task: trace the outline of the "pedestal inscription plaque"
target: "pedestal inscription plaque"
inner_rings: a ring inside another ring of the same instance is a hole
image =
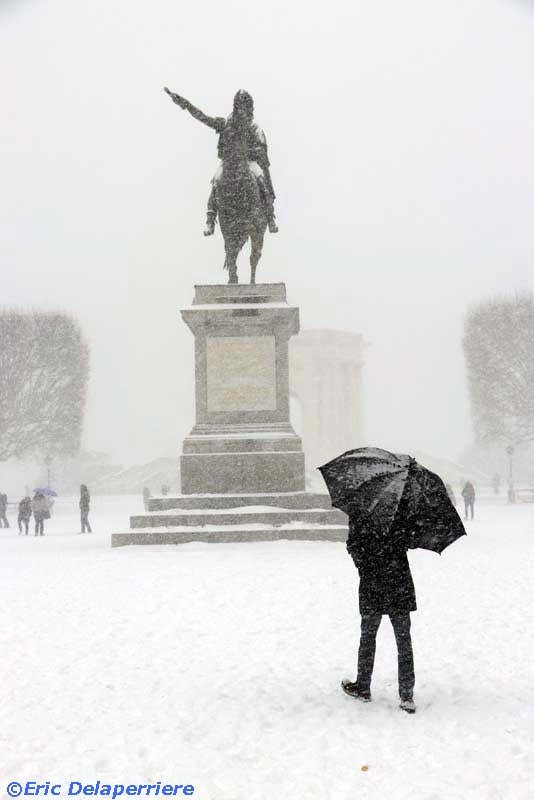
[[[207,412],[264,411],[276,411],[276,387],[275,336],[235,336],[233,337],[208,337],[207,342]]]

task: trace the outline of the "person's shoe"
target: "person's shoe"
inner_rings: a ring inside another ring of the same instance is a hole
[[[275,233],[279,232],[279,229],[274,218],[274,217],[268,220],[268,228],[270,233]]]
[[[356,682],[352,682],[347,680],[342,680],[341,685],[344,692],[350,696],[360,700],[363,702],[371,702],[371,694],[370,690],[363,690],[359,688]]]
[[[399,707],[407,713],[412,714],[416,713],[416,706],[412,698],[405,699],[401,699]]]

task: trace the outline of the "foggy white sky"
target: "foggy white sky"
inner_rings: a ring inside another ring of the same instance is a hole
[[[0,131],[2,304],[60,307],[78,313],[92,348],[92,375],[85,447],[107,451],[126,463],[177,452],[193,421],[193,339],[177,312],[192,300],[194,283],[224,282],[222,240],[202,238],[205,203],[216,162],[216,136],[171,103],[160,89],[165,83],[213,115],[228,114],[235,89],[247,88],[255,97],[256,117],[268,136],[281,233],[267,238],[258,280],[286,282],[289,301],[301,307],[301,327],[339,328],[363,333],[369,343],[365,373],[368,443],[405,451],[420,449],[452,458],[470,441],[470,429],[461,346],[462,318],[467,304],[497,292],[534,287],[533,213],[534,209],[534,17],[529,0],[333,0],[329,3],[245,0],[194,2],[122,0],[0,0],[0,71],[3,77],[2,127]]]

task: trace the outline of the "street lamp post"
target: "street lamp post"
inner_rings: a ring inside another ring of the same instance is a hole
[[[50,467],[52,463],[53,459],[50,455],[47,455],[45,459],[44,458],[44,462],[47,468],[47,488],[50,489]]]
[[[513,461],[514,449],[513,445],[509,445],[506,449],[506,452],[509,458],[509,466],[508,489],[508,502],[512,504],[515,503],[514,474],[513,476]]]

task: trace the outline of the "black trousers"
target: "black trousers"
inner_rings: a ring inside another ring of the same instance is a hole
[[[89,511],[87,510],[81,510],[81,525],[82,533],[86,532],[86,527],[88,532],[92,532],[92,530],[88,519],[88,515]]]
[[[39,512],[34,512],[35,528],[35,535],[44,535],[44,515]]]
[[[410,633],[411,623],[409,612],[389,615],[392,624],[396,640],[398,653],[398,674],[399,694],[401,699],[407,699],[412,697],[415,682],[413,653]],[[360,689],[366,691],[370,690],[376,647],[376,635],[382,619],[382,614],[374,614],[361,617],[361,633],[358,657],[358,669],[357,684]]]
[[[3,513],[0,513],[0,524],[1,522],[0,527],[9,528],[10,526],[5,512],[1,512]]]
[[[28,535],[29,523],[29,518],[27,517],[19,517],[18,519],[18,523],[19,533],[22,533],[22,527],[24,524],[25,530],[25,534]]]
[[[465,511],[465,519],[469,519],[469,508],[471,511],[471,519],[473,519],[474,515],[474,500],[466,499],[464,499]]]

